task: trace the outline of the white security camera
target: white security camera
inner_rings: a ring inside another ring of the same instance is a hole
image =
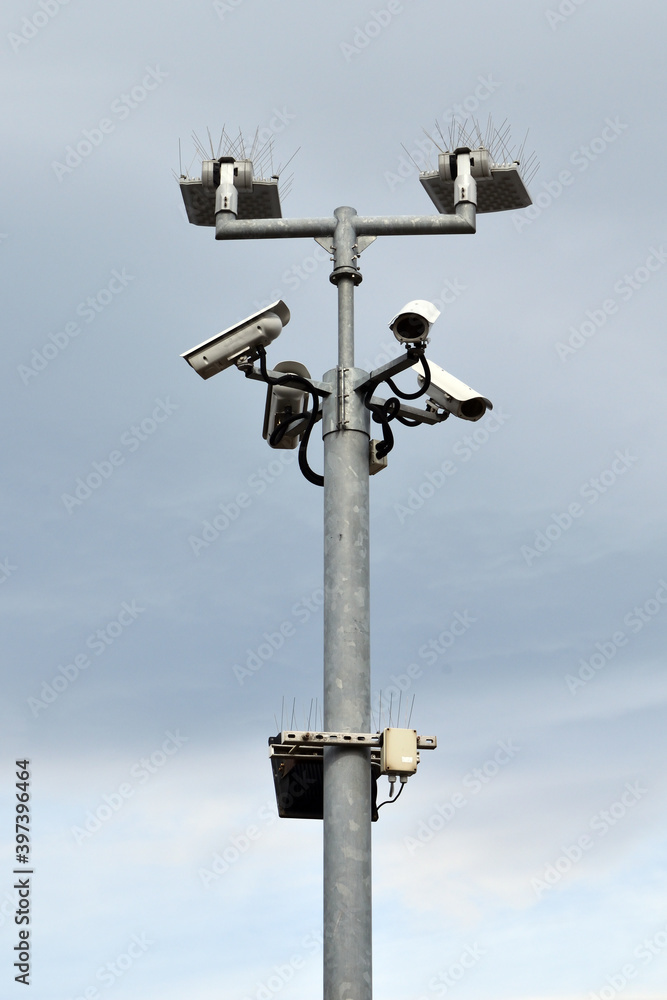
[[[404,344],[427,342],[428,336],[431,326],[439,317],[440,312],[434,304],[425,300],[414,300],[407,303],[403,308],[392,320],[389,325],[397,340]]]
[[[280,449],[292,449],[297,447],[305,429],[305,419],[290,421],[291,418],[306,411],[308,402],[308,392],[297,385],[268,385],[264,421],[263,436],[272,447]],[[304,379],[310,380],[310,374],[307,368],[299,362],[285,361],[275,365],[272,371],[297,375]],[[286,429],[275,444],[271,444],[270,438],[280,425],[287,423]]]
[[[433,362],[428,361],[431,378],[427,393],[428,398],[437,406],[460,418],[472,421],[476,421],[483,416],[487,408],[492,410],[493,406],[490,400],[484,397]],[[417,373],[420,387],[425,383],[424,370],[420,362],[412,366]]]
[[[282,300],[278,300],[239,323],[193,348],[181,355],[198,373],[202,378],[206,379],[232,366],[239,357],[248,354],[252,356],[260,346],[265,346],[277,338],[290,318],[289,309]]]

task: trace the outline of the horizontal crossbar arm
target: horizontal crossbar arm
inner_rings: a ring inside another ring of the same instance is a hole
[[[456,214],[425,216],[388,216],[368,217],[353,215],[349,217],[349,222],[357,236],[404,235],[470,234],[475,232],[476,211],[474,204],[460,203],[456,208]],[[216,218],[216,240],[268,239],[302,237],[312,237],[333,236],[338,222],[336,218],[289,219],[236,219],[230,212],[219,212]]]

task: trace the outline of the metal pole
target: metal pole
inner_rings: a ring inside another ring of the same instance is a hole
[[[333,390],[323,401],[324,483],[324,731],[369,733],[371,729],[370,707],[369,464],[370,414],[357,387],[367,382],[369,373],[354,367],[354,288],[362,279],[356,263],[361,252],[377,235],[399,235],[475,233],[476,205],[460,201],[451,215],[395,217],[359,217],[352,207],[336,208],[333,219],[236,219],[232,212],[221,210],[215,214],[216,239],[286,238],[312,236],[334,251],[334,268],[330,278],[338,289],[338,366],[324,375],[324,383]],[[323,794],[324,1000],[372,1000],[371,781],[370,749],[359,746],[323,747],[324,790]]]
[[[332,732],[370,732],[369,526],[369,413],[355,388],[368,374],[352,367],[354,360],[354,329],[353,302],[354,286],[362,279],[355,267],[353,209],[338,209],[334,243],[335,265],[331,278],[338,288],[339,366],[324,377],[337,388],[324,402],[324,730]],[[371,780],[370,750],[357,747],[329,747],[324,749],[324,842],[323,846],[324,942],[324,1000],[372,1000]]]

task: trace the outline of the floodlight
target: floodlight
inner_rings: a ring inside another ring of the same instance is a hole
[[[460,148],[452,152],[440,153],[438,157],[438,171],[420,172],[420,182],[436,207],[441,214],[452,214],[455,209],[455,189],[457,178],[457,162],[461,153],[468,152],[470,157],[470,174],[477,184],[477,213],[488,213],[528,207],[532,202],[519,170],[519,161],[497,164],[491,162],[489,151],[482,146],[475,150]]]
[[[323,820],[323,746],[297,746],[281,743],[281,734],[269,739],[269,752],[272,768],[278,813],[281,818],[312,819]],[[380,774],[380,749],[372,749],[371,754],[371,819],[374,823],[378,819],[377,800],[377,781]]]
[[[202,161],[201,179],[180,177],[179,182],[189,222],[195,225],[215,227],[216,212],[221,210],[230,211],[239,219],[281,218],[281,210],[277,176],[267,179],[253,178],[253,169],[251,160],[235,160],[231,156]]]

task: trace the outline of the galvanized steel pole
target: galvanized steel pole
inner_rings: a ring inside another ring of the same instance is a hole
[[[334,213],[338,221],[334,235],[334,268],[331,277],[338,290],[338,366],[323,377],[336,388],[325,401],[323,413],[324,470],[324,730],[332,732],[370,732],[369,515],[369,412],[355,388],[368,374],[354,367],[354,287],[361,280],[355,257],[354,209],[340,208]],[[324,1000],[372,1000],[371,782],[370,750],[357,747],[332,747],[324,749],[324,843],[323,847],[324,941]]]
[[[338,291],[338,366],[324,375],[324,383],[332,388],[323,401],[324,478],[324,731],[369,733],[371,729],[370,680],[369,465],[370,413],[357,387],[368,381],[368,373],[354,367],[354,287],[363,280],[356,264],[362,249],[378,235],[399,235],[475,233],[475,205],[461,201],[452,215],[362,218],[350,207],[336,208],[333,219],[237,219],[229,212],[219,211],[216,216],[216,239],[283,238],[313,236],[320,241],[331,237],[334,263],[331,279]],[[323,857],[323,942],[324,1000],[372,1000],[371,774],[370,749],[359,746],[324,746]]]

